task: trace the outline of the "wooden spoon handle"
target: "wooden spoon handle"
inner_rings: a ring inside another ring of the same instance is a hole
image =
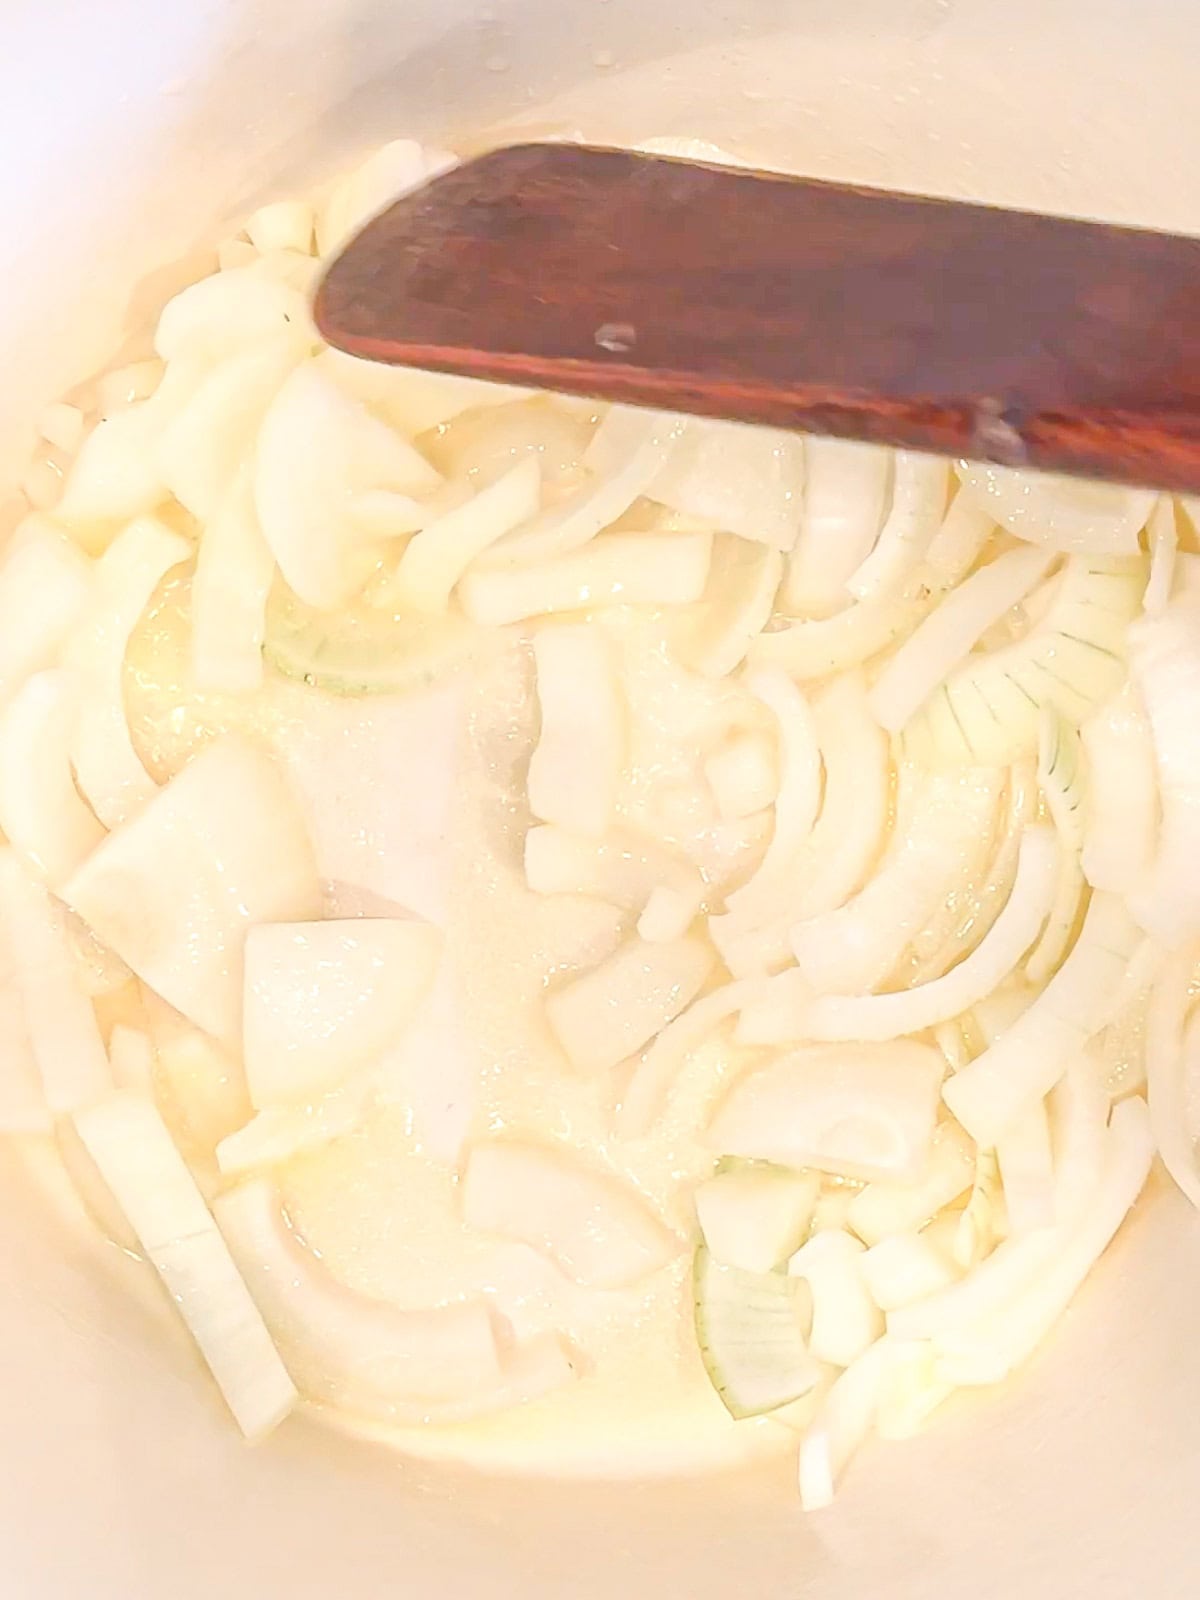
[[[803,429],[1003,463],[1200,492],[1200,240],[586,146],[534,143],[497,150],[459,167],[401,200],[369,225],[330,268],[315,298],[318,327],[329,342],[353,354],[379,360],[723,418]]]

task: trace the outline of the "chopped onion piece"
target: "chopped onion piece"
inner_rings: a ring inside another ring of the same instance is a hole
[[[81,631],[70,643],[67,659],[79,682],[80,697],[72,759],[79,785],[100,821],[110,828],[129,820],[158,790],[135,752],[125,712],[123,684],[124,657],[129,637],[164,575],[192,554],[189,542],[152,517],[135,519],[113,542],[95,565],[93,597]]]
[[[91,1003],[78,982],[63,909],[25,870],[12,851],[1,851],[0,856],[0,922],[6,937],[24,1010],[25,1021],[48,1107],[55,1112],[71,1111],[101,1098],[111,1087],[109,1064]]]
[[[878,1308],[886,1313],[949,1287],[958,1277],[953,1266],[924,1234],[905,1232],[888,1235],[872,1246],[862,1259],[861,1269],[868,1288]]]
[[[37,875],[52,885],[60,884],[104,837],[104,828],[78,794],[72,775],[70,756],[75,737],[79,697],[74,676],[63,668],[35,673],[0,714],[0,825],[9,842]]]
[[[734,1419],[781,1414],[782,1409],[817,1389],[823,1369],[806,1348],[805,1330],[810,1317],[810,1298],[806,1284],[774,1272],[754,1272],[719,1262],[703,1244],[695,1252],[692,1286],[696,1337],[706,1374],[725,1408]]]
[[[625,745],[625,713],[609,639],[601,630],[585,623],[544,627],[535,634],[533,645],[541,719],[540,735],[528,769],[528,799],[534,816],[579,835],[598,838],[609,827],[615,807]]]
[[[666,462],[646,492],[649,497],[687,517],[691,517],[746,540],[761,542],[776,552],[787,552],[794,545],[800,520],[805,471],[806,442],[796,433],[692,416]]]
[[[510,569],[467,572],[458,591],[464,612],[473,621],[499,626],[537,616],[614,604],[667,606],[689,604],[703,597],[713,537],[705,533],[608,533],[592,540],[585,548],[533,564]]]
[[[1200,895],[1195,882],[1195,865],[1200,856],[1200,742],[1197,738],[1196,709],[1200,692],[1200,600],[1184,598],[1157,616],[1144,618],[1130,629],[1131,669],[1146,706],[1156,758],[1163,821],[1151,865],[1129,891],[1129,905],[1145,930],[1170,948],[1200,935]]]
[[[1065,962],[1033,1004],[999,1040],[945,1084],[943,1095],[952,1112],[981,1145],[990,1146],[1057,1083],[1072,1056],[1112,1020],[1114,996],[1120,993],[1122,977],[1141,939],[1141,931],[1121,900],[1098,892],[1092,900],[1077,942]]]
[[[169,495],[158,469],[155,445],[159,434],[159,416],[154,402],[140,402],[101,420],[85,438],[69,471],[54,515],[91,549],[104,547],[104,530],[157,508]]]
[[[943,1070],[940,1054],[926,1045],[906,1040],[883,1045],[813,1045],[793,1052],[738,1083],[711,1123],[706,1140],[717,1153],[769,1160],[791,1167],[812,1167],[851,1179],[918,1178],[929,1155]]]
[[[576,1070],[591,1073],[606,1071],[635,1054],[691,1003],[711,974],[716,960],[707,942],[693,936],[666,943],[650,943],[637,939],[628,941],[607,960],[548,996],[545,1013],[557,1040]]]
[[[181,357],[213,363],[272,337],[312,335],[311,318],[304,290],[255,264],[213,274],[190,285],[169,301],[160,316],[155,336],[155,351],[164,361],[172,362]]]
[[[818,1174],[793,1171],[767,1163],[735,1162],[719,1168],[715,1176],[697,1186],[694,1193],[697,1221],[709,1252],[717,1262],[752,1272],[770,1272],[799,1248],[808,1230],[816,1206],[820,1184]]]
[[[892,656],[870,690],[871,711],[886,731],[896,734],[987,631],[1043,577],[1053,559],[1053,553],[1021,548],[1007,552],[969,576],[942,601]]]
[[[1200,1170],[1187,1114],[1185,1022],[1193,996],[1191,987],[1196,967],[1195,950],[1176,952],[1153,990],[1147,1017],[1146,1052],[1147,1098],[1151,1130],[1160,1157],[1170,1176],[1194,1206],[1200,1208]]]
[[[245,940],[243,1054],[251,1100],[256,1109],[309,1102],[326,1093],[396,1040],[410,1023],[431,988],[442,942],[440,932],[429,923],[382,918],[354,918],[310,922],[262,923],[250,929]]]
[[[267,604],[276,570],[275,561],[259,526],[250,471],[242,468],[202,535],[191,585],[191,668],[195,687],[202,691],[248,693],[262,686]]]
[[[30,517],[17,528],[0,564],[0,702],[10,697],[32,673],[52,665],[85,610],[91,593],[93,563],[48,518]]]
[[[232,735],[209,744],[129,822],[112,832],[65,885],[62,895],[102,940],[127,962],[142,979],[200,1027],[229,1044],[240,1038],[244,941],[254,922],[315,917],[321,909],[321,893],[311,846],[291,795],[271,759]]]
[[[1058,858],[1053,832],[1040,826],[1024,831],[1016,880],[1008,903],[978,948],[944,976],[912,989],[881,995],[849,996],[823,995],[804,1008],[797,1022],[797,1035],[819,1040],[884,1040],[918,1032],[967,1010],[1003,982],[1033,942],[1051,909],[1056,887]]]
[[[470,499],[425,525],[405,547],[396,570],[386,586],[387,600],[398,608],[434,614],[446,611],[454,587],[474,560],[497,541],[534,516],[540,501],[541,473],[536,457],[527,457]]]
[[[192,1334],[243,1433],[254,1440],[271,1431],[291,1411],[297,1394],[255,1305],[192,1178],[159,1114],[147,1100],[136,1094],[116,1094],[89,1109],[77,1112],[74,1121],[79,1135]]]
[[[787,1274],[807,1280],[812,1294],[813,1316],[808,1348],[816,1359],[848,1368],[883,1332],[883,1320],[868,1288],[864,1270],[865,1247],[861,1241],[842,1229],[830,1228],[818,1232],[790,1258]]]
[[[1119,893],[1128,892],[1149,865],[1154,851],[1158,817],[1157,775],[1152,731],[1135,684],[1127,682],[1111,701],[1082,725],[1081,738],[1090,778],[1085,799],[1084,835],[1081,860],[1085,877],[1094,888]]]
[[[798,922],[791,932],[792,947],[803,972],[817,991],[857,995],[879,984],[895,966],[906,944],[938,907],[960,873],[964,860],[970,862],[988,844],[1004,775],[997,768],[921,774],[908,763],[900,770],[896,828],[879,871],[856,896],[838,909]]]
[[[897,449],[894,458],[893,491],[892,503],[875,547],[847,581],[848,590],[861,600],[896,594],[928,550],[938,532],[946,507],[950,482],[950,465],[944,458]]]
[[[784,606],[791,615],[822,618],[847,606],[852,599],[846,583],[870,553],[881,528],[892,465],[892,452],[878,446],[846,440],[811,436],[805,440],[806,477],[800,534],[789,562],[784,587]]]
[[[391,1400],[460,1399],[497,1383],[501,1370],[493,1317],[482,1298],[432,1308],[404,1309],[343,1286],[299,1240],[281,1210],[271,1181],[259,1178],[224,1192],[213,1208],[223,1236],[295,1380],[307,1396],[368,1414],[386,1413]]]
[[[374,1094],[376,1074],[371,1070],[348,1080],[312,1105],[276,1105],[259,1112],[237,1130],[225,1135],[216,1146],[217,1165],[223,1176],[236,1175],[281,1164],[295,1156],[316,1149],[354,1130],[361,1124]]]
[[[1016,1235],[1051,1226],[1055,1222],[1054,1174],[1049,1122],[1044,1101],[1038,1101],[1024,1111],[996,1141],[995,1149],[1010,1232]]]
[[[799,1457],[799,1485],[802,1507],[809,1512],[831,1505],[837,1482],[849,1461],[868,1436],[875,1421],[881,1396],[888,1340],[880,1338],[837,1378],[824,1400],[814,1420],[801,1441]]]
[[[319,609],[334,610],[352,599],[381,557],[379,543],[364,536],[351,515],[351,494],[373,489],[386,489],[420,497],[439,487],[440,475],[407,440],[342,392],[315,360],[304,361],[288,376],[266,412],[257,440],[254,488],[256,506],[263,533],[289,586],[302,600]]]
[[[292,199],[270,202],[258,208],[246,221],[245,230],[251,242],[258,251],[265,253],[277,250],[292,250],[308,255],[313,247],[314,219],[312,206],[308,201]]]
[[[851,1199],[847,1213],[847,1224],[871,1247],[884,1238],[922,1228],[943,1208],[958,1199],[973,1184],[975,1147],[955,1122],[945,1121],[935,1129],[927,1163],[922,1174],[913,1182],[904,1183],[888,1180],[871,1181]]]
[[[1147,521],[1155,501],[1155,491],[1120,487],[1077,478],[963,461],[956,465],[963,492],[988,510],[994,519],[1019,537],[1054,550],[1104,556],[1130,555],[1136,552],[1138,534]]]
[[[689,892],[659,884],[651,893],[637,922],[637,933],[640,938],[651,943],[665,943],[682,938],[688,931],[701,908],[703,892],[702,886]]]
[[[675,1258],[681,1246],[638,1193],[618,1179],[587,1169],[570,1155],[539,1145],[506,1141],[483,1141],[470,1148],[462,1181],[463,1216],[468,1225],[526,1244],[548,1256],[574,1282],[590,1288],[613,1289],[637,1282]]]
[[[398,139],[381,146],[333,185],[316,217],[316,237],[319,254],[326,258],[340,248],[374,216],[403,195],[425,184],[457,164],[453,155],[408,139]]]

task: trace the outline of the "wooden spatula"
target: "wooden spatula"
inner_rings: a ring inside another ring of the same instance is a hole
[[[373,359],[723,418],[798,428],[983,460],[1200,491],[1200,240],[701,164],[613,149],[549,143],[502,148],[453,170],[383,212],[333,264],[316,295],[316,317],[324,338],[345,351]]]

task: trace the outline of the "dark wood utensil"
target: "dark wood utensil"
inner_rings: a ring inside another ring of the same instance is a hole
[[[1200,240],[585,146],[551,143],[502,148],[459,167],[398,202],[367,226],[329,270],[315,297],[317,324],[328,342],[361,357],[717,417],[792,427],[979,459],[1194,491],[1200,490]]]

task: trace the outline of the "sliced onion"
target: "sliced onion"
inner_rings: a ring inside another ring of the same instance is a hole
[[[243,953],[247,929],[256,922],[311,918],[321,913],[321,891],[311,846],[293,799],[272,761],[257,749],[229,735],[208,745],[131,820],[110,834],[62,889],[63,897],[93,929],[151,987],[203,1029],[229,1044],[240,1039]]]
[[[1162,611],[1170,600],[1173,587],[1178,540],[1174,499],[1168,494],[1162,494],[1156,503],[1147,525],[1151,558],[1150,573],[1144,597],[1144,608],[1149,613],[1156,614]]]
[[[217,273],[188,286],[167,303],[160,316],[155,335],[156,353],[169,363],[181,358],[212,364],[262,341],[288,336],[313,338],[311,318],[304,290],[255,264]]]
[[[245,222],[245,231],[257,251],[294,250],[308,255],[313,247],[314,216],[311,204],[305,200],[292,199],[269,202],[258,208]]]
[[[786,552],[794,546],[800,521],[805,472],[805,441],[797,433],[700,418],[690,418],[675,448],[647,491],[650,498],[676,511],[746,540],[759,542],[778,552]]]
[[[946,459],[898,449],[895,454],[892,504],[873,550],[849,579],[846,587],[861,600],[897,593],[926,553],[939,530],[946,507],[950,481],[950,468]]]
[[[251,928],[245,940],[243,1054],[251,1100],[256,1108],[309,1103],[328,1092],[395,1041],[411,1022],[432,985],[442,942],[440,932],[429,923],[388,918],[350,918],[311,922],[261,923]]]
[[[1065,850],[1075,854],[1082,848],[1087,785],[1082,746],[1077,727],[1059,714],[1055,708],[1046,705],[1041,712],[1038,754],[1038,779],[1052,820]]]
[[[995,1148],[1010,1233],[1017,1235],[1053,1225],[1055,1219],[1054,1174],[1049,1122],[1044,1101],[1039,1101],[1024,1111],[998,1139]]]
[[[802,1506],[807,1512],[821,1509],[832,1503],[837,1483],[848,1462],[868,1436],[875,1421],[881,1396],[887,1347],[887,1339],[880,1339],[835,1380],[801,1442],[799,1457],[799,1488]]]
[[[1014,644],[970,656],[939,688],[905,727],[905,742],[913,757],[934,765],[1009,761],[1036,745],[1039,711],[1048,704],[1077,724],[1086,718],[1118,688],[1124,675],[1127,624],[1136,613],[1143,589],[1144,564],[1140,558],[1071,558],[1048,613]]]
[[[515,564],[543,563],[578,550],[624,515],[638,498],[648,493],[684,432],[686,421],[673,415],[617,406],[611,407],[583,458],[593,474],[591,481],[560,503],[489,548],[482,564],[501,571]]]
[[[870,1180],[878,1178],[917,1178],[929,1155],[943,1070],[939,1053],[914,1041],[898,1041],[885,1045],[814,1045],[795,1051],[738,1083],[708,1129],[707,1142],[717,1153],[769,1160],[791,1167],[815,1167],[839,1176]]]
[[[783,568],[783,556],[777,551],[739,537],[718,535],[715,540],[703,611],[681,634],[676,650],[684,664],[710,677],[721,678],[733,672],[740,664],[771,615]]]
[[[1200,857],[1200,743],[1196,736],[1196,709],[1200,692],[1200,601],[1182,599],[1156,617],[1144,619],[1130,629],[1131,670],[1144,700],[1153,736],[1162,812],[1161,828],[1153,861],[1129,894],[1131,908],[1148,932],[1170,947],[1200,935],[1200,893],[1195,882],[1195,866]]]
[[[142,517],[129,524],[95,565],[93,597],[81,632],[72,640],[67,659],[81,690],[72,759],[79,785],[97,816],[110,829],[127,820],[157,792],[157,786],[134,751],[125,712],[123,685],[124,658],[129,636],[165,574],[192,555],[189,542],[152,517]]]
[[[1003,982],[1032,943],[1051,908],[1056,886],[1058,858],[1053,835],[1047,828],[1028,828],[1023,836],[1016,879],[1010,899],[986,937],[975,951],[945,976],[914,988],[884,995],[847,996],[825,995],[811,1001],[798,1020],[798,1035],[820,1040],[884,1040],[918,1032],[967,1010]]]
[[[663,606],[692,604],[702,598],[707,578],[713,536],[707,532],[673,533],[607,533],[591,540],[585,547],[538,563],[497,570],[467,572],[458,589],[464,612],[473,621],[498,627],[537,616],[618,604]]]
[[[452,421],[465,412],[487,411],[527,397],[529,391],[520,388],[360,359],[333,348],[322,350],[316,364],[347,394],[369,406],[373,412],[410,439]]]
[[[200,690],[248,694],[262,685],[267,605],[277,565],[262,534],[255,507],[251,474],[245,466],[238,474],[212,520],[204,527],[191,586],[191,662],[194,685]]]
[[[548,995],[545,1011],[552,1031],[575,1069],[594,1074],[610,1069],[638,1052],[690,1004],[711,974],[716,958],[707,942],[694,936],[664,944],[632,939],[600,965]]]
[[[291,1373],[306,1395],[370,1414],[386,1410],[391,1399],[456,1399],[493,1385],[501,1373],[494,1320],[482,1298],[433,1308],[405,1309],[360,1293],[338,1282],[321,1262],[298,1239],[281,1210],[275,1190],[267,1179],[256,1179],[223,1193],[214,1204],[216,1219]]]
[[[1175,953],[1153,990],[1147,1017],[1146,1052],[1146,1076],[1150,1126],[1160,1158],[1173,1180],[1194,1206],[1200,1207],[1200,1170],[1187,1116],[1185,1022],[1192,999],[1196,964],[1194,949]]]
[[[1157,775],[1152,731],[1136,686],[1128,681],[1111,701],[1082,725],[1081,738],[1090,778],[1086,796],[1081,864],[1086,878],[1094,888],[1122,894],[1130,890],[1150,864],[1154,852],[1158,819]]]
[[[63,643],[69,638],[88,604],[93,580],[93,564],[48,518],[28,518],[15,530],[0,566],[0,702],[12,695],[31,674],[53,664]]]
[[[1088,891],[1077,854],[1059,842],[1057,884],[1052,905],[1040,938],[1030,952],[1025,964],[1025,978],[1037,987],[1045,984],[1061,964],[1068,950],[1084,909]]]
[[[63,668],[34,674],[0,714],[0,828],[34,873],[52,885],[61,883],[102,839],[105,830],[77,792],[72,776],[70,756],[75,737],[78,711],[78,692],[75,677]]]
[[[0,915],[23,1005],[24,1017],[47,1104],[53,1112],[72,1111],[100,1099],[111,1087],[109,1064],[91,1002],[79,984],[63,909],[44,887],[29,876],[13,852],[0,851]]]
[[[190,1330],[243,1433],[257,1439],[271,1431],[292,1410],[297,1393],[209,1212],[161,1117],[147,1100],[136,1094],[117,1094],[75,1116],[75,1128]]]
[[[1111,1020],[1125,970],[1141,940],[1141,932],[1122,900],[1097,892],[1092,900],[1077,942],[1064,963],[1029,1010],[984,1053],[946,1083],[943,1094],[952,1112],[981,1145],[991,1146],[1027,1109],[1045,1096],[1059,1080],[1072,1056]]]
[[[375,215],[397,199],[454,166],[457,159],[447,152],[427,147],[413,140],[401,139],[384,144],[333,185],[316,217],[316,239],[320,255],[327,257],[340,248]]]
[[[870,1247],[896,1234],[902,1235],[923,1228],[942,1208],[954,1202],[972,1185],[975,1167],[975,1147],[956,1123],[948,1120],[939,1124],[934,1133],[927,1162],[921,1176],[911,1183],[884,1179],[870,1182],[850,1199],[846,1222]]]
[[[924,1233],[906,1232],[888,1235],[869,1249],[862,1259],[862,1271],[872,1297],[881,1311],[888,1312],[950,1286],[958,1278],[954,1267]]]
[[[541,470],[535,457],[527,457],[464,503],[425,525],[405,547],[395,572],[386,585],[387,601],[398,608],[436,614],[446,611],[452,590],[472,562],[495,542],[534,516],[540,503]]]
[[[584,623],[539,628],[533,642],[541,720],[539,739],[530,761],[527,784],[530,808],[535,816],[579,836],[597,838],[605,833],[613,818],[626,745],[626,715],[611,644],[604,631]]]
[[[822,766],[816,724],[810,707],[801,690],[779,669],[760,669],[748,679],[748,688],[772,712],[778,727],[780,781],[774,809],[776,827],[760,865],[744,886],[727,896],[727,907],[737,915],[746,915],[763,902],[770,903],[779,874],[787,871],[812,831],[820,807]]]
[[[704,773],[722,820],[737,820],[765,809],[773,803],[778,793],[778,772],[774,744],[767,735],[751,732],[736,734],[704,760]]]
[[[568,1154],[533,1144],[486,1140],[471,1147],[462,1180],[463,1214],[468,1225],[526,1244],[550,1257],[576,1284],[598,1289],[615,1289],[637,1282],[678,1255],[681,1245],[639,1195],[617,1179],[591,1171]]]
[[[810,1288],[813,1306],[809,1350],[816,1359],[847,1368],[883,1333],[883,1320],[868,1287],[864,1269],[866,1248],[861,1241],[843,1229],[827,1228],[817,1232],[789,1259],[788,1277],[805,1279]]]
[[[986,850],[1001,790],[1002,774],[995,769],[977,769],[958,774],[936,773],[924,777],[902,768],[900,784],[912,796],[907,818],[898,803],[897,827],[879,871],[857,895],[837,910],[799,922],[792,930],[792,946],[801,967],[816,991],[858,995],[876,986],[894,968],[907,942],[927,921],[961,871],[962,863],[978,854],[981,836]]]
[[[806,440],[804,504],[799,538],[790,558],[784,586],[784,608],[792,615],[823,618],[846,607],[852,598],[846,584],[874,546],[881,527],[892,468],[892,452],[877,446],[852,441],[812,436]]]
[[[684,896],[703,895],[704,883],[696,869],[657,843],[618,829],[600,841],[576,835],[549,824],[532,827],[526,835],[524,857],[527,886],[536,893],[587,895],[630,910],[642,911],[657,887],[664,886]]]
[[[1103,556],[1133,555],[1137,549],[1139,532],[1148,520],[1155,501],[1155,491],[1119,487],[1081,479],[962,461],[957,468],[963,492],[986,508],[996,521],[1021,538],[1056,550]]]
[[[305,1105],[274,1105],[260,1111],[241,1127],[221,1138],[215,1149],[218,1168],[223,1176],[236,1176],[280,1165],[296,1156],[315,1150],[357,1129],[370,1107],[375,1088],[376,1075],[372,1070],[350,1078],[316,1102]]]
[[[897,733],[935,689],[963,659],[983,634],[1029,591],[1047,571],[1054,554],[1023,548],[1009,551],[963,580],[894,653],[870,690],[870,706],[875,717],[888,732]]]

